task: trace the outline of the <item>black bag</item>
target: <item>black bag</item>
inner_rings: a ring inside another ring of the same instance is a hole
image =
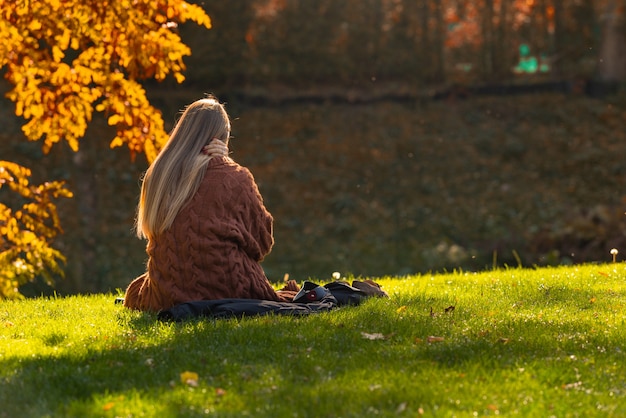
[[[357,305],[367,298],[375,296],[378,297],[388,297],[387,293],[383,291],[377,283],[371,280],[359,281],[354,280],[351,285],[346,282],[340,281],[331,282],[322,287],[310,281],[305,281],[301,289],[294,298],[294,302],[301,303],[305,303],[314,302],[320,300],[329,293],[337,300],[338,306],[349,305]]]
[[[282,302],[254,299],[226,299],[193,301],[179,304],[158,313],[158,319],[165,321],[181,321],[201,317],[217,318],[215,319],[264,315],[270,314],[299,316],[313,313],[329,311],[337,307],[345,305],[359,305],[364,299],[374,296],[384,297],[388,295],[375,283],[353,281],[352,286],[347,283],[338,281],[329,283],[322,287],[307,280],[294,298],[294,302]]]

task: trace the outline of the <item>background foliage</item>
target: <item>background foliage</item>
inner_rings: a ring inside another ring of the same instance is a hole
[[[491,83],[510,79],[513,73],[527,73],[542,67],[558,77],[567,77],[571,81],[589,76],[600,70],[595,64],[602,53],[604,62],[620,67],[624,76],[624,1],[600,0],[472,0],[322,0],[311,2],[292,0],[238,0],[229,2],[205,2],[204,6],[214,22],[213,30],[205,32],[194,26],[183,26],[180,31],[194,52],[187,62],[192,69],[187,83],[212,90],[248,90],[266,86],[287,85],[315,91],[320,84],[370,89],[372,80],[390,84],[398,91],[405,92],[410,88],[431,89],[446,83]],[[622,49],[618,51],[602,50],[603,40],[615,36]]]
[[[498,264],[518,265],[512,251],[517,251],[524,265],[609,260],[609,250],[614,247],[624,251],[624,209],[626,133],[620,128],[626,116],[625,99],[600,100],[557,94],[541,94],[515,98],[477,97],[465,100],[421,103],[379,103],[371,105],[315,104],[251,107],[231,102],[229,108],[234,118],[233,157],[253,170],[267,204],[276,219],[276,247],[263,264],[272,280],[281,280],[285,273],[298,280],[311,276],[326,279],[335,270],[365,275],[399,274],[455,268],[474,269],[491,268],[495,251]],[[58,247],[68,256],[66,280],[57,284],[58,289],[77,288],[91,291],[125,286],[130,279],[144,270],[144,243],[133,237],[132,228],[141,172],[146,166],[145,160],[131,166],[123,149],[109,150],[104,142],[87,142],[77,154],[59,146],[44,158],[36,145],[1,140],[3,156],[9,154],[35,167],[38,176],[54,174],[55,178],[67,178],[76,198],[59,202],[65,233],[56,240]],[[178,100],[181,106],[196,95],[192,90]],[[100,133],[105,123],[96,121],[91,128]]]
[[[481,269],[497,264],[576,262],[609,258],[608,249],[623,243],[623,162],[625,103],[619,91],[625,33],[623,1],[501,0],[346,1],[240,0],[201,3],[211,19],[211,31],[190,23],[171,28],[194,52],[184,60],[186,81],[180,86],[181,76],[137,83],[169,129],[182,106],[210,91],[226,101],[234,120],[234,157],[252,169],[276,221],[277,246],[264,265],[271,279],[280,281],[286,272],[294,278],[323,277],[336,270],[365,275],[397,274],[454,268]],[[34,181],[65,180],[76,198],[59,201],[59,214],[65,233],[54,244],[67,258],[67,279],[56,286],[61,292],[99,291],[122,287],[144,270],[144,244],[131,236],[141,173],[148,165],[140,153],[132,165],[125,150],[109,148],[110,139],[125,133],[109,125],[126,122],[126,117],[94,114],[77,151],[74,143],[51,145],[26,142],[11,101],[0,102],[1,156],[32,168]],[[35,285],[23,289],[31,295],[45,289]],[[78,48],[59,60],[80,58]],[[3,82],[0,89],[5,94],[14,88]],[[181,53],[173,58],[182,71]],[[52,48],[48,58],[60,65]],[[0,191],[3,204],[13,199]],[[50,94],[64,91],[50,87]]]

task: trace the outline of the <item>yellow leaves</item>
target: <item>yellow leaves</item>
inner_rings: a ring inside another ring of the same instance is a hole
[[[50,6],[53,10],[57,10],[61,7],[61,3],[60,0],[47,0]]]
[[[46,153],[55,143],[65,139],[74,150],[78,150],[78,141],[84,134],[88,124],[91,120],[93,110],[92,103],[101,96],[101,89],[89,85],[94,78],[90,70],[82,66],[72,67],[65,63],[58,63],[50,62],[48,67],[30,71],[26,70],[13,73],[21,75],[14,77],[15,87],[8,96],[16,102],[16,114],[30,120],[21,128],[29,140],[35,140],[45,136],[44,149]]]
[[[28,198],[32,192],[28,185],[29,185],[28,178],[31,174],[31,170],[18,164],[6,161],[0,161],[0,188],[4,185],[8,185],[10,189],[18,193],[22,196]]]
[[[180,373],[180,377],[181,383],[185,384],[189,386],[197,387],[199,378],[198,374],[194,372],[187,371]]]
[[[154,161],[157,155],[160,148],[166,143],[167,137],[163,136],[153,141],[146,141],[144,144],[144,152],[148,161]]]
[[[52,46],[54,52],[54,48],[58,48],[59,50],[63,51],[67,50],[70,45],[71,39],[71,32],[69,29],[65,28],[62,32],[54,37],[56,43],[57,44]]]
[[[112,114],[108,119],[108,124],[112,126],[114,126],[122,122],[123,118],[118,114]]]
[[[31,31],[38,31],[42,28],[42,24],[39,20],[35,19],[34,19],[29,23],[28,28]]]
[[[5,217],[4,225],[0,225],[0,236],[3,236],[7,241],[11,242],[16,240],[19,232],[17,221],[14,217],[8,217],[11,215],[11,211],[6,206],[2,205],[1,207],[3,214],[4,219]]]
[[[43,140],[42,150],[47,153],[54,144],[65,140],[75,152],[95,111],[103,112],[117,132],[110,147],[127,145],[133,158],[143,151],[151,162],[168,139],[161,113],[150,104],[138,80],[150,78],[162,80],[171,74],[179,84],[185,80],[183,58],[192,53],[176,33],[177,24],[190,20],[207,28],[211,27],[210,19],[201,7],[178,0],[111,0],[107,2],[96,0],[47,0],[43,1],[0,1],[0,67],[13,88],[6,96],[15,103],[15,114],[27,120],[22,129],[27,139],[32,141]],[[50,182],[37,186],[29,184],[30,170],[12,163],[0,161],[0,188],[7,186],[26,203],[14,209],[0,203],[0,297],[19,297],[18,286],[40,275],[50,282],[53,273],[63,274],[59,264],[64,261],[62,254],[50,247],[50,240],[62,231],[52,198],[73,196],[61,182]]]
[[[59,63],[61,60],[65,55],[62,49],[57,46],[53,46],[52,49],[53,61]]]
[[[64,273],[58,263],[66,261],[62,254],[50,246],[50,240],[62,231],[56,209],[52,199],[58,197],[71,197],[72,193],[66,189],[63,182],[49,182],[36,186],[29,183],[31,172],[28,168],[6,161],[0,161],[0,188],[7,186],[21,197],[16,201],[27,200],[16,210],[0,202],[0,298],[13,298],[20,297],[18,286],[32,280],[38,276],[43,276],[47,282],[51,282],[53,273],[61,275]]]
[[[185,76],[183,74],[179,73],[174,73],[174,76],[177,82],[177,83],[181,84],[185,79]]]
[[[198,25],[203,26],[207,29],[210,29],[212,26],[210,17],[206,14],[202,8],[194,4],[189,4],[185,2],[182,2],[181,7],[182,14],[181,15],[181,23],[187,20],[191,20],[198,24]]]
[[[499,408],[497,405],[493,404],[488,404],[486,407],[487,410],[492,411],[495,415],[499,415]]]
[[[167,134],[164,129],[164,124],[160,112],[150,105],[140,84],[131,80],[115,79],[107,82],[105,98],[100,105],[103,110],[110,115],[108,119],[109,125],[116,126],[117,134],[110,144],[111,148],[126,144],[130,148],[132,158],[138,153],[144,152],[149,161],[154,160],[159,149],[163,146],[167,139]]]
[[[199,377],[198,373],[190,371],[185,371],[180,374],[180,382],[185,385],[194,388],[199,386]],[[226,396],[227,392],[226,390],[220,387],[216,387],[214,392],[216,397],[222,397]],[[173,387],[175,386],[175,382],[170,380],[170,386]]]
[[[127,144],[132,155],[146,150],[151,161],[167,138],[160,113],[149,104],[143,89],[131,87],[131,91],[125,91],[126,83],[149,78],[164,80],[170,73],[179,84],[186,79],[182,73],[185,69],[183,58],[192,53],[175,31],[178,23],[190,20],[207,28],[211,27],[210,19],[201,7],[178,0],[114,0],[105,3],[94,0],[47,0],[42,2],[0,2],[0,13],[8,19],[0,19],[0,33],[4,39],[0,46],[0,68],[6,67],[6,77],[15,88],[7,95],[15,104],[16,114],[28,120],[22,129],[28,139],[34,141],[44,139],[43,149],[46,153],[55,143],[64,140],[76,151],[94,111],[106,113],[110,125],[118,127],[112,146]],[[69,48],[80,52],[78,56],[74,53],[68,54]]]
[[[174,7],[170,6],[168,6],[167,9],[167,18],[171,20],[172,19],[176,17],[177,11]]]
[[[114,408],[115,406],[115,402],[109,402],[102,406],[103,411],[108,411]]]

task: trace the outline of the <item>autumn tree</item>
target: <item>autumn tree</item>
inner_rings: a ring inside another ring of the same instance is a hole
[[[47,153],[55,143],[66,141],[75,152],[95,112],[102,112],[117,133],[110,143],[111,147],[126,145],[133,159],[138,153],[144,153],[149,161],[153,159],[167,138],[161,113],[149,103],[140,81],[150,79],[163,80],[170,74],[179,83],[183,81],[185,66],[183,58],[191,53],[177,32],[178,24],[189,20],[208,29],[211,25],[210,19],[201,7],[178,0],[0,0],[0,68],[13,88],[6,96],[15,103],[15,113],[25,120],[22,130],[27,140],[42,141],[43,152]],[[47,183],[32,190],[24,184],[29,175],[28,168],[4,162],[0,169],[0,186],[6,185],[26,199],[35,199],[22,209],[12,210],[0,205],[0,288],[12,280],[11,288],[33,278],[33,274],[18,277],[4,275],[6,265],[47,266],[58,272],[56,261],[62,261],[62,254],[43,251],[44,262],[28,256],[31,247],[25,244],[36,242],[48,243],[59,229],[54,205],[48,197],[70,196],[61,183]],[[43,219],[54,219],[52,227],[42,229],[32,222],[26,222],[29,212]],[[40,274],[47,269],[34,269],[33,273]],[[0,297],[9,295],[0,291]]]
[[[14,208],[4,203],[0,203],[0,299],[20,297],[19,286],[40,276],[50,285],[54,283],[53,274],[63,275],[61,264],[65,262],[65,256],[50,245],[50,240],[58,233],[62,231],[59,219],[53,199],[59,197],[71,197],[72,193],[66,189],[62,182],[46,182],[40,185],[34,185],[30,183],[31,170],[9,161],[0,161],[0,189],[7,187],[19,196],[20,203]]]

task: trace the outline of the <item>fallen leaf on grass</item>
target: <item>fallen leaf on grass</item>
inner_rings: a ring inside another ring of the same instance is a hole
[[[400,307],[396,310],[397,313],[401,313],[405,311],[408,308],[404,305]]]
[[[399,404],[396,410],[396,414],[400,414],[404,412],[407,408],[407,402],[403,402]]]
[[[364,339],[373,340],[381,340],[385,339],[384,335],[380,333],[371,333],[361,332],[361,334]]]
[[[393,334],[386,336],[381,333],[371,333],[361,332],[361,334],[364,339],[373,340],[383,340],[387,339],[393,335]]]
[[[427,339],[427,340],[429,343],[438,342],[442,342],[446,339],[443,337],[433,336],[429,336]]]
[[[198,381],[199,377],[197,373],[188,371],[184,372],[180,374],[180,379],[182,383],[188,385],[188,386],[197,387],[198,385]]]
[[[115,403],[113,402],[109,402],[105,404],[102,409],[105,411],[108,411],[112,409],[115,405]]]
[[[571,383],[562,385],[562,389],[565,390],[577,389],[581,387],[583,383],[580,381]]]

